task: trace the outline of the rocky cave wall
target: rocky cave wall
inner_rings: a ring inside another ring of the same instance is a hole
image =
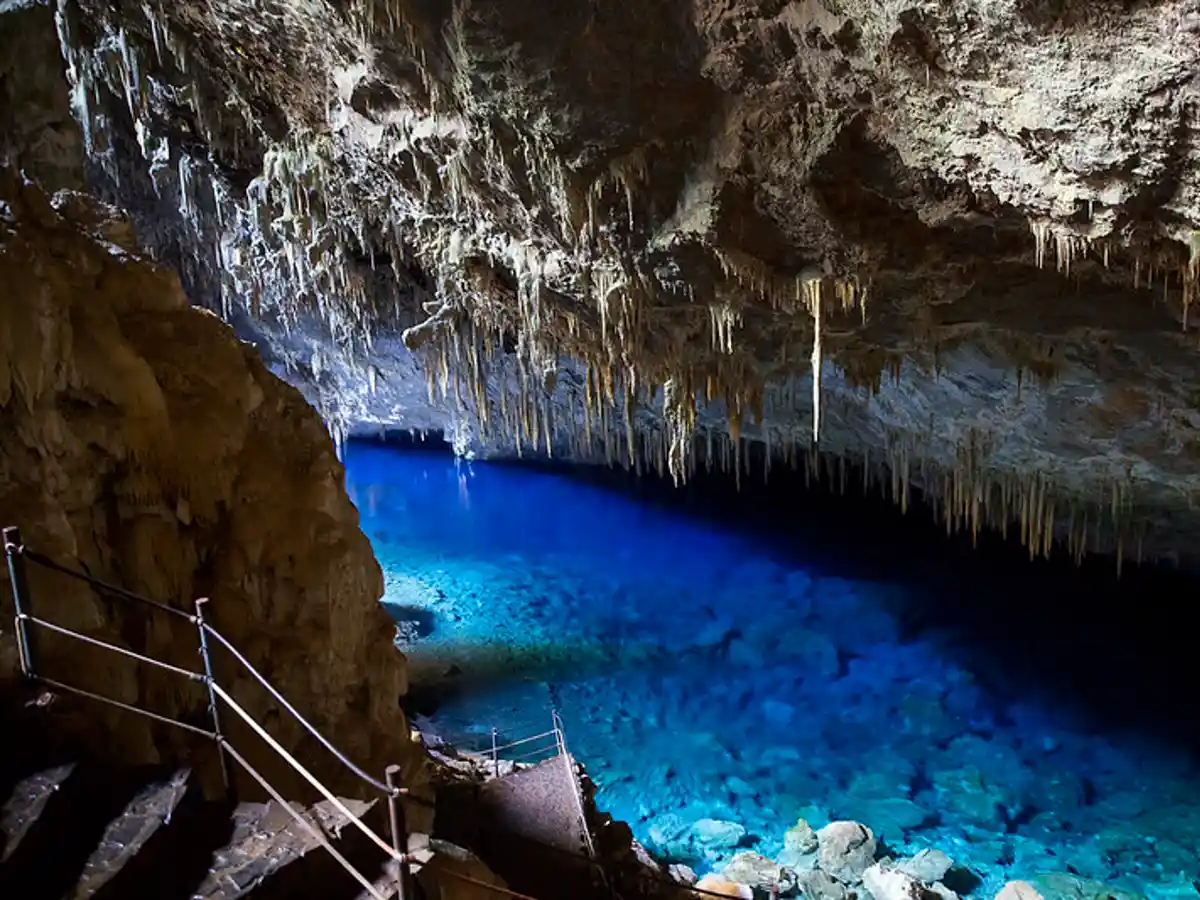
[[[298,392],[267,371],[257,354],[213,314],[190,306],[176,274],[140,255],[127,219],[80,194],[63,191],[51,200],[33,184],[0,169],[0,429],[0,521],[21,526],[28,546],[89,575],[183,609],[208,596],[207,618],[299,709],[354,760],[381,775],[386,764],[401,763],[411,784],[420,779],[423,764],[397,705],[405,684],[403,660],[391,644],[393,627],[378,603],[383,578],[343,485],[343,472],[327,430]],[[35,615],[193,671],[199,667],[196,627],[96,593],[83,584],[30,564],[29,573]],[[207,698],[202,686],[36,629],[38,673],[205,727]],[[97,704],[73,724],[97,751],[125,761],[171,760],[194,754],[194,738]],[[338,788],[358,793],[362,789],[218,647],[214,652],[219,681],[285,745]],[[285,768],[228,713],[225,730],[280,787],[304,796]],[[19,673],[8,589],[0,595],[0,679],[11,681]]]
[[[1194,333],[1187,327],[1200,261],[1200,127],[1197,123],[1200,8],[1194,0],[888,0],[679,0],[622,4],[372,0],[304,4],[203,0],[169,4],[55,0],[57,30],[96,188],[130,212],[153,255],[179,268],[191,294],[257,342],[272,368],[302,388],[337,435],[378,425],[444,429],[461,449],[491,455],[522,450],[659,467],[683,478],[698,465],[738,466],[749,441],[768,446],[777,464],[808,465],[837,482],[848,459],[902,504],[920,487],[952,527],[1012,526],[1036,553],[1061,537],[1072,551],[1118,550],[1192,561],[1200,470]]]

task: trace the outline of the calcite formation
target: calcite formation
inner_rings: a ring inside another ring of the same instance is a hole
[[[57,0],[57,26],[73,103],[98,188],[129,210],[156,257],[179,267],[194,298],[236,323],[319,408],[336,436],[377,425],[438,429],[477,454],[539,453],[657,468],[683,480],[699,466],[799,465],[836,486],[863,477],[904,504],[917,488],[952,528],[1010,527],[1038,554],[1060,539],[1077,556],[1094,549],[1190,558],[1198,458],[1194,333],[1189,329],[1200,264],[1200,128],[1197,124],[1200,11],[1193,0],[1111,3],[1100,0],[726,0],[587,2],[381,0],[120,2]]]
[[[355,761],[381,777],[386,764],[400,763],[410,784],[418,782],[423,765],[397,705],[405,684],[403,662],[391,646],[391,624],[377,601],[383,590],[382,575],[343,486],[343,470],[322,422],[297,391],[270,373],[254,351],[213,314],[190,305],[175,274],[140,255],[127,220],[80,194],[62,191],[51,200],[37,187],[0,169],[0,430],[0,521],[21,527],[27,546],[73,570],[189,612],[196,597],[209,597],[206,616],[285,697]],[[119,599],[30,563],[30,612],[52,623],[195,672],[201,667],[195,625]],[[33,666],[40,675],[200,727],[211,727],[204,686],[39,628]],[[67,724],[97,752],[125,761],[197,760],[195,738],[118,709],[97,704]],[[287,748],[336,788],[360,793],[362,786],[288,716],[233,658],[214,643],[213,658],[219,682]],[[301,797],[288,768],[226,711],[224,725],[235,744],[281,788]],[[8,686],[19,676],[8,578],[0,598],[0,680]]]

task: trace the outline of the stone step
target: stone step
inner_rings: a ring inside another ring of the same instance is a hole
[[[30,789],[14,806],[14,831],[22,833],[13,850],[0,866],[0,897],[19,897],[23,900],[60,900],[72,891],[92,854],[96,851],[109,827],[156,774],[147,769],[116,770],[81,762],[73,766],[64,779],[60,773],[49,773],[39,784],[30,783]]]
[[[191,770],[179,770],[164,781],[146,786],[107,827],[98,846],[89,857],[79,878],[68,900],[88,900],[108,882],[139,853],[158,829],[169,821],[186,792]]]
[[[0,853],[0,863],[6,862],[14,853],[29,830],[42,814],[49,801],[73,772],[75,764],[69,763],[35,773],[20,780],[13,787],[10,795],[0,810],[0,833],[3,837],[3,849]]]

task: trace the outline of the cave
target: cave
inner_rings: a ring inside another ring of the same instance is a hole
[[[0,733],[23,735],[0,752],[0,895],[108,900],[139,896],[290,897],[754,898],[827,900],[1200,900],[1200,727],[1193,713],[1200,492],[1200,384],[1193,308],[1200,287],[1200,13],[1194,0],[790,0],[479,1],[475,0],[0,0],[0,513],[8,578],[0,594]]]

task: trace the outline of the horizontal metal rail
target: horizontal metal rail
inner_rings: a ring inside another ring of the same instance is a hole
[[[407,857],[395,849],[377,835],[364,823],[350,812],[341,801],[336,797],[310,772],[286,750],[235,701],[220,685],[213,682],[212,687],[215,693],[279,755],[287,763],[351,821],[362,833],[390,857],[402,862],[406,861]]]
[[[314,737],[333,755],[363,781],[371,785],[384,794],[394,797],[407,792],[403,788],[389,788],[386,783],[372,776],[350,760],[343,754],[296,710],[280,693],[228,640],[205,621],[202,625],[205,632],[217,640],[270,694],[285,709]]]
[[[206,682],[206,675],[173,665],[142,655],[116,645],[102,641],[27,614],[22,613],[16,618],[91,645],[96,646],[179,675],[198,682]]]
[[[162,723],[171,725],[205,737],[211,740],[216,740],[217,734],[201,728],[164,716],[140,708],[39,675],[32,675],[33,679],[39,682],[58,689],[72,693],[144,716]]]
[[[557,753],[557,747],[547,746],[518,755],[506,757],[509,762],[519,762],[533,758],[546,753]]]
[[[497,752],[524,744],[547,737],[555,735],[555,731],[551,730],[531,737],[512,742],[492,748],[493,752]]]
[[[28,561],[68,576],[85,582],[103,591],[111,593],[122,598],[184,619],[195,624],[195,616],[182,610],[150,600],[135,593],[107,583],[81,572],[68,568],[41,554],[24,547],[16,547],[17,552]]]
[[[376,900],[389,900],[386,896],[378,891],[375,886],[338,852],[319,828],[295,810],[287,800],[230,745],[228,741],[221,740],[222,747],[274,799],[299,824],[308,831],[331,856]],[[346,813],[353,822],[358,820],[337,803],[340,812]]]

